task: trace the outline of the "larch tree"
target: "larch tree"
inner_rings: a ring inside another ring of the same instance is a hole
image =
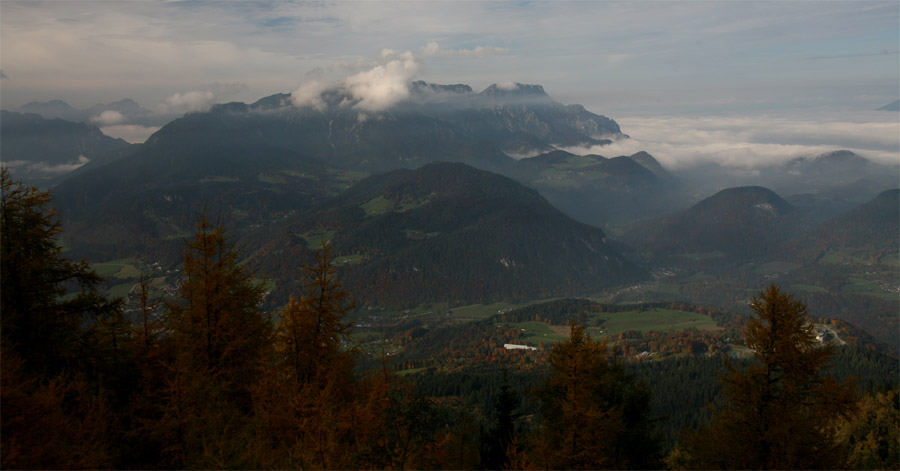
[[[163,445],[161,466],[170,467],[202,467],[209,468],[246,467],[246,449],[253,412],[253,389],[263,374],[272,344],[272,328],[268,317],[259,310],[265,294],[264,284],[256,279],[239,264],[239,254],[227,239],[223,227],[202,216],[198,219],[193,239],[187,243],[184,256],[184,270],[179,299],[166,305],[167,342],[172,354],[166,361],[161,410],[155,423],[147,428],[147,433]]]
[[[856,387],[850,381],[841,383],[826,374],[827,364],[832,354],[832,347],[817,342],[805,305],[772,284],[749,303],[755,314],[747,323],[744,330],[744,344],[754,352],[755,362],[740,370],[729,364],[729,373],[722,379],[725,401],[716,413],[711,424],[686,436],[684,464],[689,467],[711,469],[835,469],[844,466],[844,455],[834,436],[835,423],[851,414],[855,407]]]
[[[115,418],[109,409],[108,398],[113,396],[123,372],[118,368],[123,361],[120,346],[127,334],[119,301],[106,299],[97,288],[102,279],[83,261],[75,263],[64,258],[58,240],[62,227],[49,193],[15,180],[7,167],[0,171],[0,307],[3,316],[0,337],[0,362],[2,366],[0,392],[0,430],[0,461],[5,469],[51,468],[97,468],[111,466],[114,461],[111,436],[115,428]]]
[[[618,358],[608,352],[606,342],[592,341],[584,326],[572,323],[569,340],[553,346],[548,358],[552,371],[538,391],[540,403],[538,424],[529,461],[536,465],[553,469],[653,469],[659,467],[660,449],[660,438],[650,414],[651,409],[649,390],[626,372]]]

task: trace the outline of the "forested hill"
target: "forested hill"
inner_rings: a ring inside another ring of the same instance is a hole
[[[673,215],[634,225],[625,239],[644,250],[656,254],[702,253],[721,252],[738,258],[758,255],[764,253],[777,243],[802,233],[810,227],[809,219],[772,191],[765,188],[756,186],[725,189],[701,201],[689,209]]]
[[[859,248],[867,247],[877,250],[896,251],[900,233],[900,190],[895,189],[882,192],[874,199],[848,212],[827,221],[820,226],[816,236],[820,243],[831,246]]]
[[[361,303],[380,306],[409,307],[425,302],[443,301],[468,303],[507,299],[530,299],[570,294],[582,290],[634,282],[647,278],[647,274],[610,248],[602,230],[576,222],[551,206],[536,192],[508,178],[458,163],[432,163],[414,171],[402,170],[368,178],[353,186],[326,208],[278,227],[250,259],[259,271],[278,279],[290,279],[297,274],[290,260],[303,259],[325,239],[333,242],[341,280]]]

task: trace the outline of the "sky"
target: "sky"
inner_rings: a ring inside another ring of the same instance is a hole
[[[156,113],[200,112],[215,103],[234,101],[251,102],[274,93],[293,92],[298,104],[316,106],[317,92],[337,82],[358,92],[372,112],[403,98],[396,84],[406,80],[470,84],[477,92],[493,83],[512,81],[541,85],[558,102],[583,104],[589,110],[632,125],[622,129],[638,141],[653,142],[690,124],[700,131],[727,133],[729,126],[707,129],[708,118],[724,116],[755,128],[771,120],[797,119],[813,127],[820,120],[849,123],[848,131],[875,121],[881,127],[875,143],[855,147],[888,154],[878,158],[900,157],[900,145],[883,131],[898,134],[897,113],[865,113],[900,98],[900,2],[832,1],[626,1],[494,1],[316,2],[159,1],[75,1],[55,2],[2,0],[0,10],[0,106],[12,110],[28,102],[61,99],[78,108],[130,98]],[[96,118],[111,131],[126,132],[128,124],[111,115]],[[153,130],[132,128],[139,136]]]

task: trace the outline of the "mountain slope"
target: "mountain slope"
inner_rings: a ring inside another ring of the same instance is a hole
[[[645,251],[659,255],[668,255],[719,252],[739,258],[761,255],[777,243],[803,232],[809,225],[809,220],[771,190],[760,187],[740,187],[723,190],[701,201],[689,209],[675,214],[635,225],[626,234],[624,239]]]
[[[0,115],[0,152],[4,165],[11,168],[16,177],[26,181],[43,185],[48,185],[68,173],[89,162],[101,163],[105,160],[111,159],[110,154],[129,147],[128,142],[106,136],[96,126],[57,119],[46,119],[34,114],[23,114],[1,110]]]
[[[817,230],[816,237],[821,244],[832,247],[865,248],[879,250],[896,251],[900,238],[900,189],[884,191],[872,200],[848,212],[822,223]]]
[[[597,155],[577,155],[557,150],[534,157],[521,159],[507,173],[522,182],[538,190],[554,205],[578,220],[596,225],[640,219],[679,209],[685,200],[680,182],[670,174],[648,153],[642,152],[633,155],[608,158]]]
[[[372,306],[406,307],[437,301],[470,303],[506,299],[536,299],[576,292],[595,292],[604,287],[641,280],[647,275],[608,247],[602,230],[573,221],[551,206],[538,193],[504,177],[457,163],[432,163],[413,171],[400,170],[368,178],[350,188],[324,210],[281,227],[279,236],[264,243],[254,255],[258,270],[283,280],[297,276],[295,261],[324,238],[334,241],[341,280],[361,303]]]

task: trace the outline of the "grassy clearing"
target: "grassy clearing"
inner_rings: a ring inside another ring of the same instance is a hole
[[[323,243],[332,240],[336,232],[332,230],[328,231],[316,230],[312,230],[301,234],[296,234],[306,242],[307,249],[316,250],[321,249]]]
[[[114,298],[127,298],[129,293],[137,283],[133,281],[127,282],[115,285],[109,289],[110,296]]]
[[[553,327],[543,322],[535,321],[522,322],[510,324],[510,326],[521,329],[522,331],[519,338],[519,342],[530,342],[536,345],[540,342],[549,343],[556,343],[564,341],[568,339],[568,335]]]
[[[198,181],[200,183],[226,183],[237,182],[240,180],[234,177],[218,176],[209,176],[204,178],[203,178]]]
[[[257,180],[263,183],[274,184],[282,184],[286,183],[286,179],[281,175],[274,173],[265,172],[257,175]]]
[[[879,263],[884,265],[895,266],[895,267],[900,266],[900,252],[893,252],[895,253],[888,254],[881,257],[878,261]]]
[[[383,214],[392,210],[394,206],[394,202],[383,197],[380,195],[359,206],[364,210],[366,215],[371,216]]]
[[[753,273],[763,275],[781,273],[786,273],[798,268],[802,265],[799,264],[781,261],[773,261],[761,265],[752,271],[755,272]]]
[[[427,369],[427,367],[421,367],[419,368],[415,368],[403,370],[396,371],[394,374],[397,376],[406,376],[412,374],[414,374]]]
[[[605,321],[602,327],[589,329],[594,333],[604,336],[615,335],[625,331],[632,330],[647,332],[648,331],[675,331],[693,327],[702,330],[713,330],[718,328],[712,318],[695,313],[655,308],[641,312],[633,311],[614,313],[601,313],[596,315]]]
[[[360,264],[363,259],[363,255],[354,254],[350,254],[352,255],[347,255],[335,257],[332,262],[334,266],[355,265]]]
[[[841,252],[829,251],[822,256],[818,261],[819,263],[830,264],[847,264],[851,263],[860,264],[864,264],[870,262],[867,259],[855,256],[849,253]]]
[[[796,293],[816,293],[827,292],[827,290],[821,287],[813,285],[803,284],[795,284],[791,286],[792,291]]]
[[[685,258],[697,260],[705,260],[724,257],[727,255],[720,251],[710,251],[712,252],[692,253],[685,253],[677,254],[676,256],[681,258]]]
[[[859,279],[855,278],[851,278],[849,283],[842,288],[842,291],[846,293],[858,294],[871,296],[890,301],[896,301],[900,299],[900,295],[896,292],[890,292],[883,289],[879,283],[880,282]]]
[[[124,258],[101,263],[93,264],[90,267],[101,276],[105,278],[113,277],[120,278],[132,278],[140,276],[140,273],[132,264],[136,263],[134,258]]]

